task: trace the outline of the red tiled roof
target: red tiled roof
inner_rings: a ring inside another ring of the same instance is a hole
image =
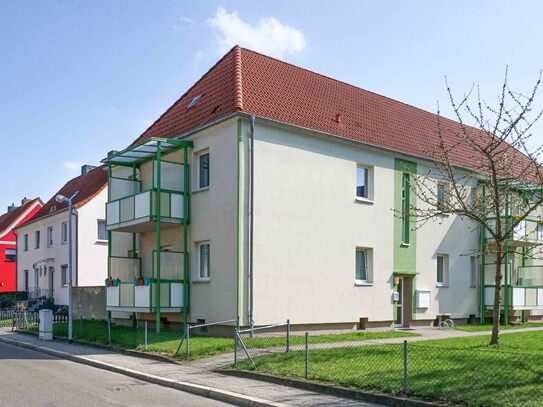
[[[76,208],[82,206],[93,198],[107,186],[107,174],[106,167],[103,165],[90,171],[85,175],[74,178],[69,181],[50,199],[46,203],[29,222],[33,222],[41,218],[67,208],[67,203],[58,203],[55,198],[58,194],[68,197],[72,196],[77,191],[79,191],[72,204]]]
[[[30,208],[34,205],[34,203],[38,202],[42,203],[39,197],[34,199],[28,200],[20,206],[15,208],[11,211],[4,214],[0,216],[0,235],[3,235],[7,228],[15,226],[13,223]]]
[[[139,142],[150,137],[175,137],[237,111],[325,133],[371,145],[411,155],[432,159],[439,144],[437,115],[409,105],[249,50],[236,46],[230,51],[135,141]],[[473,150],[464,143],[460,143],[451,154],[451,163],[472,169],[476,165]],[[446,143],[457,144],[458,136],[453,135],[454,129],[459,130],[459,124],[452,120],[441,117],[441,127],[444,131]],[[192,99],[201,94],[201,100],[192,108],[187,107]]]

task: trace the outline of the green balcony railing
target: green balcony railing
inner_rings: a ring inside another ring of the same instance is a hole
[[[151,312],[156,309],[157,289],[158,285],[155,280],[149,279],[148,284],[144,285],[137,285],[132,281],[121,281],[114,286],[109,286],[106,288],[107,306],[110,310],[116,308],[133,309],[141,311]],[[160,300],[160,308],[166,308],[178,309],[183,307],[183,280],[169,280],[160,283],[160,289],[161,293]]]
[[[152,189],[111,201],[106,204],[106,217],[107,227],[111,229],[116,227],[150,221],[155,221],[158,215],[157,206],[158,192],[154,189]],[[184,215],[184,198],[183,193],[170,191],[161,191],[160,196],[160,212],[161,220],[167,222],[182,223]]]

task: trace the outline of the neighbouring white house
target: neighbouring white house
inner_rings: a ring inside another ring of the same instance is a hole
[[[492,299],[491,258],[483,264],[477,253],[482,240],[477,226],[452,215],[415,229],[414,220],[405,214],[407,205],[417,199],[410,186],[413,177],[434,166],[430,148],[437,143],[435,114],[239,47],[234,47],[128,148],[108,154],[109,196],[107,207],[107,228],[110,248],[107,310],[138,314],[141,319],[183,322],[219,321],[239,317],[241,325],[260,325],[289,320],[307,329],[351,329],[366,321],[368,326],[405,326],[431,323],[441,315],[464,320],[485,315]],[[531,232],[513,240],[508,291],[509,310],[534,317],[543,307],[543,267],[527,257],[527,251],[543,239],[539,212],[525,222]],[[470,164],[460,152],[456,162],[460,171],[469,171]],[[521,282],[520,275],[534,277]],[[436,191],[443,186],[435,179]]]
[[[55,305],[68,305],[69,268],[68,219],[69,214],[67,204],[57,202],[56,198],[59,194],[68,198],[76,194],[73,200],[72,230],[73,248],[73,287],[94,286],[103,286],[107,273],[108,246],[105,219],[105,204],[107,200],[107,173],[105,168],[86,165],[81,169],[81,175],[69,181],[24,225],[16,229],[17,239],[17,290],[29,292],[29,298],[45,298],[54,299]]]

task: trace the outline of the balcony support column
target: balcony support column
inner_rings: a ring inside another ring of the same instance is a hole
[[[160,324],[161,312],[160,308],[161,300],[161,275],[160,277],[161,269],[161,142],[157,141],[156,163],[157,161],[156,170],[156,183],[157,181],[156,190],[156,253],[157,251],[156,265],[156,332],[160,334],[161,328]]]
[[[189,274],[189,264],[188,241],[189,208],[190,202],[190,177],[188,159],[188,147],[185,146],[183,150],[184,156],[184,163],[183,167],[184,171],[183,213],[184,222],[183,225],[183,300],[183,327],[186,331],[188,324],[188,317],[187,313],[189,305],[189,292],[188,288]]]

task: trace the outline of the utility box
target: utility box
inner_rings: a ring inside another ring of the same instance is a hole
[[[39,340],[53,340],[53,312],[48,309],[39,310]]]

